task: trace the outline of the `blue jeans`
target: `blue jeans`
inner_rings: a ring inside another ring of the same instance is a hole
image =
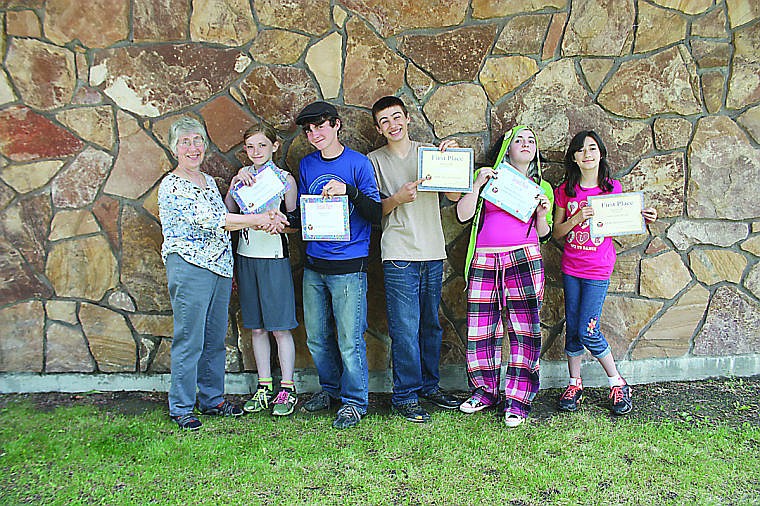
[[[426,395],[434,392],[438,389],[440,356],[442,337],[442,328],[439,322],[438,314],[442,288],[443,264],[442,260],[428,261],[396,261],[383,261],[388,328],[392,342],[393,384],[392,404],[397,405],[409,404],[418,402],[418,394]]]
[[[177,416],[191,413],[197,400],[201,410],[215,406],[223,401],[225,366],[225,339],[228,321],[228,310],[233,278],[227,278],[187,262],[177,254],[169,254],[166,260],[167,279],[173,313],[174,333],[171,349],[171,383],[168,396],[170,416]]]
[[[563,273],[566,320],[566,338],[565,351],[568,356],[579,356],[585,353],[584,346],[595,358],[602,358],[611,352],[607,341],[599,329],[602,310],[609,284],[609,280],[594,280],[580,278]]]
[[[335,399],[340,398],[344,405],[353,405],[362,414],[366,413],[368,402],[368,368],[364,335],[367,328],[367,300],[367,274],[363,272],[344,274],[321,274],[304,268],[303,287],[304,323],[307,334],[307,345],[314,361],[322,389]]]

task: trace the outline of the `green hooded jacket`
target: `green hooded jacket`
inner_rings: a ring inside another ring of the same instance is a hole
[[[469,273],[475,249],[477,235],[480,228],[481,220],[481,215],[484,199],[479,195],[477,202],[476,208],[473,219],[465,265],[464,277],[466,282],[468,281]],[[546,181],[542,179],[541,165],[537,141],[536,160],[538,175],[538,181],[536,181],[544,191],[550,202],[550,208],[546,218],[548,224],[551,230],[554,201],[554,194],[551,185]],[[505,133],[500,150],[493,168],[496,169],[504,158],[509,146],[517,134],[528,127],[524,125],[518,125]],[[474,179],[476,179],[480,170],[479,168],[474,175]]]

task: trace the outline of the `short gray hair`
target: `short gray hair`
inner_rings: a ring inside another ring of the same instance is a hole
[[[184,116],[175,121],[171,126],[169,130],[169,147],[172,153],[176,156],[177,152],[176,147],[180,136],[190,134],[197,134],[202,137],[206,148],[209,146],[209,140],[204,126],[195,118]]]

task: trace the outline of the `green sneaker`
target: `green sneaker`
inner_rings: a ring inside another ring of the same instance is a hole
[[[297,397],[295,391],[287,388],[283,388],[279,392],[273,402],[273,406],[272,415],[277,416],[287,416],[293,413],[297,401]]]
[[[274,396],[272,391],[268,388],[259,386],[256,392],[250,400],[246,402],[243,408],[247,413],[255,413],[269,408],[270,403]]]

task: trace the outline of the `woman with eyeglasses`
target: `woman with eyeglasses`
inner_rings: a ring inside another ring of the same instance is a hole
[[[177,161],[176,168],[165,176],[159,187],[158,202],[163,235],[162,258],[165,264],[174,320],[174,332],[171,351],[171,384],[169,394],[169,415],[181,429],[198,430],[202,424],[193,412],[196,402],[202,415],[239,416],[244,413],[241,408],[224,399],[225,343],[228,321],[228,308],[232,284],[233,260],[229,231],[250,227],[274,233],[281,232],[287,223],[284,215],[276,210],[261,214],[240,215],[229,212],[213,178],[200,170],[209,142],[204,126],[195,119],[184,117],[172,124],[169,133],[169,146]]]

